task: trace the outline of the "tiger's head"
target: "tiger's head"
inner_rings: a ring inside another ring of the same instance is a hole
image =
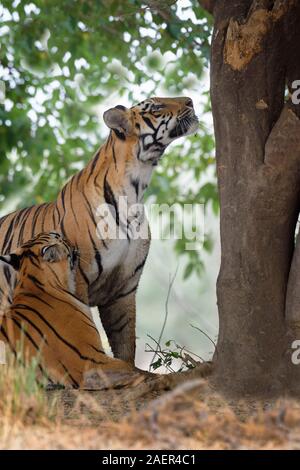
[[[135,144],[138,159],[145,162],[148,161],[156,162],[162,155],[166,148],[171,142],[180,137],[189,135],[193,133],[197,130],[199,123],[195,113],[192,100],[188,97],[170,98],[163,98],[154,97],[145,100],[129,109],[123,106],[119,105],[106,111],[103,116],[105,123],[114,133],[118,140]]]
[[[58,233],[53,232],[42,233],[22,245],[13,253],[4,256],[0,256],[0,261],[4,262],[14,269],[17,273],[17,285],[29,281],[36,284],[36,287],[42,289],[50,285],[53,287],[61,288],[75,292],[75,274],[78,254],[76,249],[72,247],[70,243]]]

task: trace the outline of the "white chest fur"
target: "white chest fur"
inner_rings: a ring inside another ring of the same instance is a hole
[[[135,164],[128,168],[124,180],[124,184],[117,194],[114,195],[118,213],[116,218],[115,208],[112,212],[105,204],[102,208],[102,215],[104,215],[98,226],[99,239],[105,239],[105,248],[101,250],[102,266],[104,272],[110,272],[123,263],[135,258],[139,245],[138,241],[148,239],[148,222],[145,215],[145,210],[143,202],[143,195],[149,183],[152,173],[154,167],[150,164],[146,164],[137,160]],[[98,215],[101,217],[100,211]]]
[[[123,186],[118,188],[118,193],[114,189],[114,208],[110,207],[105,203],[100,206],[97,211],[97,236],[100,256],[93,258],[92,268],[89,274],[89,279],[91,286],[90,296],[93,304],[102,296],[106,298],[123,285],[126,279],[130,280],[135,272],[136,268],[142,263],[147,254],[149,246],[149,229],[143,202],[143,196],[150,180],[153,169],[152,164],[146,164],[137,160],[134,165],[126,169]],[[99,263],[101,259],[101,268],[99,271]]]
[[[126,184],[124,188],[124,194],[127,196],[129,205],[138,203],[142,203],[144,194],[149,184],[152,175],[153,169],[153,165],[150,163],[145,163],[137,160],[134,166],[130,167],[126,176]]]
[[[107,274],[114,270],[118,266],[122,265],[125,260],[128,256],[130,249],[130,243],[127,239],[125,240],[115,239],[117,240],[110,240],[108,248],[102,250],[102,262],[103,274]]]

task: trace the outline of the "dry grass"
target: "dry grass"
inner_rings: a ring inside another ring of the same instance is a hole
[[[29,361],[24,358],[21,352],[16,357],[9,353],[6,358],[7,364],[0,366],[0,442],[6,442],[13,428],[20,429],[24,427],[35,425],[47,425],[56,419],[54,412],[54,403],[50,404],[48,399],[42,386],[37,383],[36,379],[38,367],[38,358]]]
[[[207,380],[190,380],[169,391],[154,391],[136,399],[129,399],[126,390],[113,390],[89,393],[80,391],[62,391],[48,394],[35,383],[36,362],[24,367],[20,361],[10,359],[9,364],[0,368],[0,448],[11,449],[247,449],[295,449],[300,448],[300,402],[291,400],[279,400],[267,402],[260,400],[250,400],[230,401],[217,395]]]

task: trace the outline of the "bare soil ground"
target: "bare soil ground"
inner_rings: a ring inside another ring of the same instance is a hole
[[[144,382],[133,381],[129,387],[98,391],[85,391],[65,390],[48,392],[48,401],[51,417],[45,418],[36,411],[36,404],[29,402],[21,420],[1,417],[0,448],[11,449],[181,449],[300,449],[300,401],[282,398],[271,400],[245,398],[241,400],[233,400],[218,395],[203,370],[184,373],[178,378],[167,376]]]

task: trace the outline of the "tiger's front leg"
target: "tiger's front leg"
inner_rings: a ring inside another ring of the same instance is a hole
[[[112,303],[108,306],[98,306],[101,321],[104,329],[107,335],[110,346],[115,357],[134,364],[135,360],[136,340],[136,293],[135,291],[126,295],[126,292]]]

